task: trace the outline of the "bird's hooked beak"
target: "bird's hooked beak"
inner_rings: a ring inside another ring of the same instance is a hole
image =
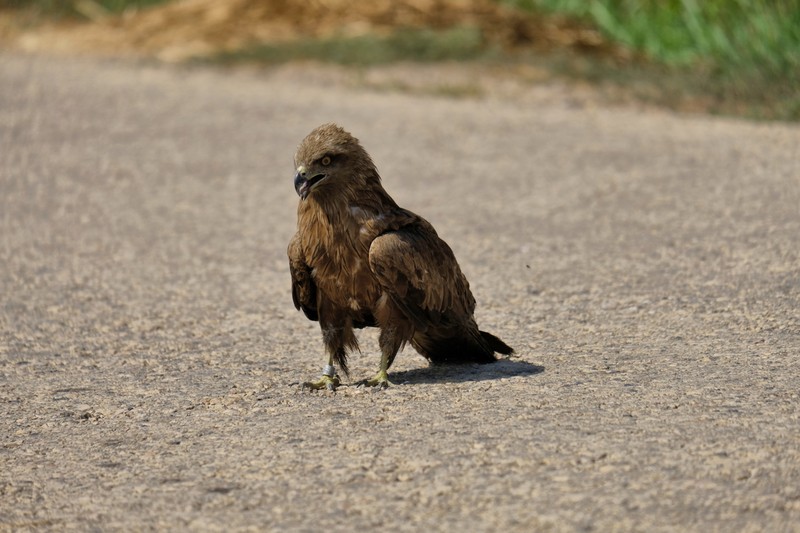
[[[303,164],[297,168],[294,178],[294,186],[297,193],[304,200],[309,194],[315,185],[328,176],[323,173],[317,174],[308,179],[308,171]]]

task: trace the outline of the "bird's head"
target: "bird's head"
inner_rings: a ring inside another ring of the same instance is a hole
[[[326,190],[330,192],[344,189],[353,190],[366,183],[370,179],[379,179],[372,160],[354,136],[335,124],[323,124],[309,133],[299,146],[294,158],[295,168],[294,185],[298,195],[304,200],[311,194],[326,194]]]

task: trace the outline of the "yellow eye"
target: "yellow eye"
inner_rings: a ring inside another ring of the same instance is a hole
[[[321,164],[324,166],[328,166],[331,162],[331,158],[328,156],[324,156],[321,160]]]

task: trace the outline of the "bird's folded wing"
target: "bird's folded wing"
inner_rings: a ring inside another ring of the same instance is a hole
[[[369,264],[383,290],[414,325],[419,330],[424,331],[427,327],[458,316],[471,316],[474,310],[475,302],[466,279],[463,275],[449,246],[437,236],[435,232],[426,228],[411,226],[382,234],[373,240],[369,252]]]
[[[288,251],[291,278],[292,282],[292,296],[295,307],[303,312],[311,320],[318,320],[317,303],[317,288],[311,274],[311,270],[305,262],[302,255],[299,236],[296,234],[289,244]]]

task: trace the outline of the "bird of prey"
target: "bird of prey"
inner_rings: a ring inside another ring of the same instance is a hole
[[[398,206],[384,189],[373,161],[355,137],[335,124],[325,124],[313,130],[300,144],[295,155],[294,187],[300,198],[297,213],[297,230],[288,247],[293,300],[296,308],[320,324],[327,360],[320,380],[304,384],[309,388],[334,390],[341,383],[336,367],[348,376],[347,353],[359,347],[353,328],[378,327],[381,356],[378,374],[363,384],[382,388],[390,385],[387,372],[398,352],[408,342],[431,363],[490,363],[496,360],[495,353],[511,354],[514,350],[495,336],[479,329],[474,318],[475,300],[450,247],[439,237],[431,224],[420,216]]]

